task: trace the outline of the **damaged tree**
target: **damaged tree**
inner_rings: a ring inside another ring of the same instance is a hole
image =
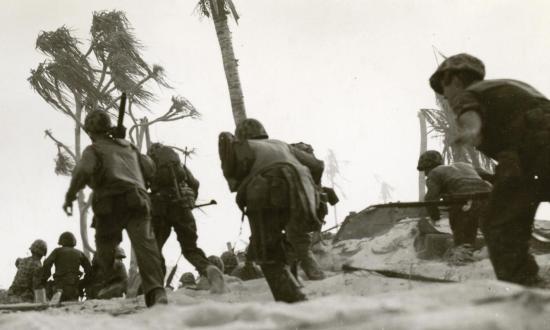
[[[232,16],[238,23],[239,16],[232,0],[200,0],[196,7],[199,14],[209,18],[211,17],[213,21],[221,51],[225,74],[229,90],[229,94],[231,102],[233,117],[236,125],[241,121],[247,118],[244,100],[238,69],[238,61],[235,57],[232,41],[231,32],[228,23],[228,16]]]
[[[36,48],[48,58],[32,70],[28,80],[34,90],[49,104],[55,109],[70,118],[74,125],[74,149],[54,138],[52,132],[47,131],[46,135],[54,141],[58,149],[56,164],[56,174],[69,175],[74,165],[81,158],[83,120],[87,111],[100,110],[116,113],[118,101],[122,92],[126,92],[132,104],[145,108],[154,99],[154,95],[147,86],[149,82],[155,82],[158,86],[169,88],[164,78],[164,69],[160,66],[147,64],[140,54],[141,45],[135,36],[124,13],[120,11],[101,11],[94,13],[90,31],[91,37],[89,44],[85,51],[81,51],[82,42],[71,34],[70,30],[64,26],[54,31],[40,33],[36,42]],[[90,196],[86,197],[84,193],[80,192],[77,199],[80,219],[80,228],[84,250],[88,254],[93,251],[88,239],[87,230],[87,213],[90,203]],[[177,112],[179,105],[171,110],[170,114]],[[171,116],[168,120],[176,120],[177,116]],[[143,127],[143,123],[138,124],[133,125]],[[132,112],[131,117],[135,118]]]

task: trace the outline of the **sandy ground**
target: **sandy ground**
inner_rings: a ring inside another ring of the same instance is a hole
[[[415,230],[414,221],[403,223],[386,235],[371,239],[344,241],[333,246],[329,244],[316,248],[323,251],[320,259],[325,268],[336,270],[345,262],[359,267],[396,270],[415,274],[461,281],[453,284],[441,284],[389,278],[368,271],[359,271],[348,273],[329,271],[329,277],[322,281],[303,281],[309,301],[291,305],[273,302],[267,285],[263,279],[245,282],[233,281],[229,284],[231,292],[223,295],[211,295],[208,291],[180,290],[169,294],[170,305],[146,309],[142,299],[118,299],[107,301],[88,301],[39,312],[20,312],[0,315],[0,329],[205,329],[435,329],[545,329],[550,322],[550,291],[528,289],[495,280],[488,259],[483,259],[467,266],[451,267],[442,262],[418,260],[412,247]],[[548,264],[548,255],[537,256],[542,265]]]

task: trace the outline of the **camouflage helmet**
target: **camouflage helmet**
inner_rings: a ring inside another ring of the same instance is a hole
[[[183,274],[182,275],[179,280],[180,283],[185,286],[186,285],[195,285],[195,277],[192,272],[187,272]]]
[[[123,248],[119,246],[118,245],[115,249],[115,258],[121,259],[126,258],[126,256],[125,252]]]
[[[36,254],[42,256],[46,256],[47,252],[47,244],[44,240],[38,239],[37,238],[31,245],[29,249],[30,250],[32,254]]]
[[[424,152],[419,158],[417,168],[418,171],[424,171],[432,169],[438,166],[443,164],[443,158],[441,154],[437,151],[433,150],[431,150]]]
[[[250,118],[242,121],[238,124],[235,131],[235,135],[238,140],[257,139],[265,139],[269,138],[267,133],[264,127],[261,122],[255,119]]]
[[[156,143],[152,143],[149,147],[147,153],[148,156],[152,158],[155,158],[156,154],[165,146],[161,143],[157,142]]]
[[[73,233],[66,231],[68,232],[63,232],[60,236],[58,242],[58,244],[64,247],[72,247],[76,246],[76,239]]]
[[[224,270],[224,264],[221,258],[217,256],[213,255],[212,255],[208,257],[208,259],[212,265],[216,266],[219,270],[223,272]]]
[[[229,270],[229,269],[233,269],[238,266],[238,259],[236,255],[231,251],[226,251],[222,253],[221,258],[224,264],[224,267]]]
[[[443,94],[443,89],[441,83],[441,81],[446,71],[464,72],[465,71],[470,72],[477,76],[481,81],[485,76],[485,69],[484,65],[482,61],[475,57],[465,53],[461,53],[447,58],[441,63],[435,72],[430,78],[430,85],[435,92],[439,94]]]
[[[94,110],[89,112],[86,117],[84,123],[84,128],[87,133],[107,133],[112,127],[111,120],[108,113],[105,111],[98,110]]]

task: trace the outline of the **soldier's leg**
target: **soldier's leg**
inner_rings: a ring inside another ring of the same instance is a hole
[[[164,258],[162,252],[163,247],[170,235],[171,231],[171,225],[167,223],[166,217],[157,216],[152,219],[152,225],[156,241],[162,260],[161,264],[162,264],[163,273],[166,274],[166,263]]]
[[[148,214],[139,214],[132,217],[128,222],[126,228],[133,248],[135,253],[140,274],[142,281],[143,290],[146,295],[156,289],[163,289],[164,285],[164,273],[162,267],[162,258],[155,238],[150,219]]]
[[[309,280],[321,280],[325,278],[325,275],[319,266],[311,250],[312,239],[312,235],[300,229],[296,224],[291,221],[285,228],[287,238],[292,248],[291,256],[293,254],[299,264],[304,271]]]
[[[208,260],[203,250],[197,246],[197,238],[198,240],[196,224],[193,214],[189,208],[175,208],[174,212],[170,212],[170,222],[173,226],[180,244],[183,256],[195,267],[200,275],[206,275],[206,268],[211,264]]]
[[[262,210],[251,210],[247,211],[249,222],[251,229],[251,244],[249,249],[253,249],[252,254],[257,261],[261,268],[275,300],[291,303],[306,300],[305,296],[301,291],[298,283],[292,274],[287,264],[287,257],[285,253],[285,244],[286,239],[283,230],[288,220],[288,210],[264,209]]]
[[[122,240],[122,228],[119,223],[120,222],[115,221],[114,217],[101,217],[103,218],[94,217],[96,232],[95,236],[96,248],[96,257],[99,268],[100,268],[104,275],[104,279],[111,278],[114,274],[115,248],[119,245]]]
[[[497,182],[494,187],[486,217],[483,222],[482,229],[496,275],[498,279],[520,284],[531,284],[538,279],[538,266],[534,258],[529,252],[529,241],[531,234],[534,217],[538,204],[534,198],[533,189],[523,180],[516,180],[513,185],[508,182]]]

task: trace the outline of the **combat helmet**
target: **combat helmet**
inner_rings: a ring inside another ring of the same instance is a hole
[[[47,244],[44,240],[38,239],[31,244],[31,245],[29,249],[30,250],[32,254],[36,254],[40,256],[46,256],[47,252]]]
[[[121,259],[126,258],[126,256],[125,252],[123,248],[119,246],[118,245],[115,249],[115,255],[114,255],[116,259]]]
[[[86,117],[84,123],[84,129],[88,134],[93,133],[99,134],[104,133],[108,133],[112,127],[111,120],[108,113],[105,111],[98,110],[94,110],[89,112]]]
[[[255,119],[250,118],[242,121],[238,124],[235,131],[235,135],[238,140],[257,139],[268,139],[269,137],[264,127],[261,122]]]
[[[463,72],[468,71],[481,80],[485,78],[485,67],[482,61],[471,55],[465,53],[461,53],[447,58],[442,62],[430,78],[430,85],[435,92],[439,94],[443,94],[443,89],[441,83],[444,73],[448,71]]]
[[[216,266],[223,274],[224,268],[224,264],[221,258],[217,256],[213,255],[212,255],[208,257],[208,259],[212,265]]]
[[[72,247],[76,246],[76,239],[73,233],[66,231],[68,232],[63,232],[60,236],[58,242],[58,244],[64,247]]]
[[[443,164],[443,158],[441,154],[437,151],[433,150],[429,150],[421,154],[418,161],[417,170],[419,171],[423,171],[430,170],[438,166]]]
[[[238,266],[238,259],[236,255],[231,251],[226,251],[222,253],[221,258],[224,264],[224,268],[228,271],[230,271],[234,269]]]
[[[182,286],[193,285],[195,285],[195,277],[192,272],[187,272],[183,274],[182,275],[179,280]]]

